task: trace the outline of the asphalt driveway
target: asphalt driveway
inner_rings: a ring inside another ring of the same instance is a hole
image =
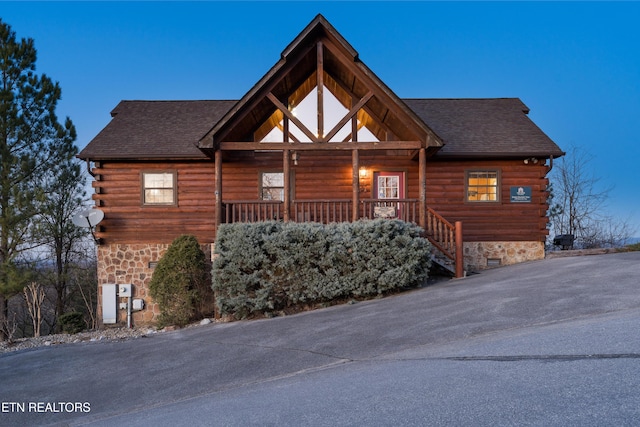
[[[339,425],[636,425],[640,415],[640,253],[631,253],[551,259],[492,270],[463,279],[444,282],[389,298],[336,307],[281,318],[195,327],[126,342],[72,344],[0,355],[0,425]]]

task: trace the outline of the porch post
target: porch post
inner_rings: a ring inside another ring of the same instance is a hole
[[[356,222],[359,218],[360,199],[359,196],[360,192],[359,181],[359,153],[357,149],[353,149],[352,152],[352,202],[352,221]]]
[[[291,186],[290,173],[290,151],[287,149],[283,149],[283,167],[284,189],[283,212],[283,220],[287,223],[290,219],[289,210],[290,212],[290,197],[291,191],[290,184]]]
[[[427,223],[426,218],[427,209],[426,204],[426,148],[421,148],[419,152],[419,223],[418,225],[426,231],[426,227]]]
[[[460,278],[464,277],[464,251],[462,229],[462,221],[456,221],[455,226],[455,277]]]
[[[215,152],[214,162],[215,174],[215,216],[216,234],[220,224],[222,223],[222,181],[222,153],[220,149],[217,149]]]

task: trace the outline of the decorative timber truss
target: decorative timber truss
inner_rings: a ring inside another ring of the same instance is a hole
[[[455,227],[426,206],[426,160],[444,145],[440,138],[360,60],[356,51],[328,22],[323,16],[318,15],[293,41],[282,53],[280,59],[267,73],[199,142],[198,147],[215,161],[216,224],[223,223],[225,216],[222,189],[222,165],[226,152],[249,151],[282,152],[282,165],[284,184],[281,218],[286,222],[292,218],[291,182],[290,173],[292,154],[305,151],[328,151],[347,150],[351,152],[352,168],[352,199],[350,203],[350,220],[356,221],[360,216],[360,153],[372,150],[392,150],[403,153],[410,159],[417,158],[419,165],[419,198],[417,202],[416,222],[425,229],[432,242],[446,255],[461,262],[461,236],[456,237]]]

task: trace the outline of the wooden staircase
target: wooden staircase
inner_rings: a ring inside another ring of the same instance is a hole
[[[453,224],[448,221],[432,209],[427,207],[427,214],[425,230],[425,236],[431,243],[438,252],[431,258],[438,269],[457,278],[465,277],[464,264],[464,259],[462,233],[462,224],[459,220]]]

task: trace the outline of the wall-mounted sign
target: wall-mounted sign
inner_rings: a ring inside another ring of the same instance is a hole
[[[511,203],[531,203],[532,197],[532,192],[531,187],[519,186],[511,186],[510,189],[510,199]]]
[[[374,209],[374,217],[377,218],[392,218],[396,217],[396,211],[395,207],[391,206],[375,206]]]

